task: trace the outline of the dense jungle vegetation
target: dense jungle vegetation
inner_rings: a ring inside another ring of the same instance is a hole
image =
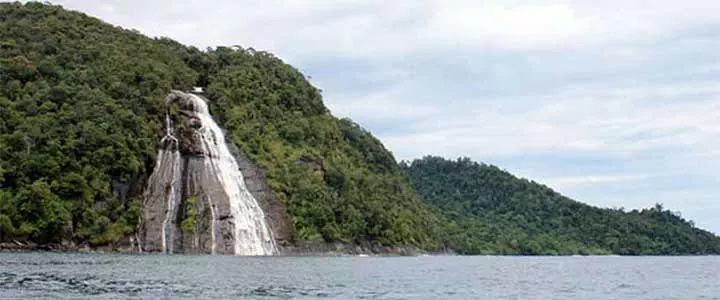
[[[188,90],[195,86],[205,87],[212,111],[234,143],[267,172],[268,183],[288,209],[294,225],[294,239],[355,243],[368,241],[388,245],[413,245],[427,250],[454,249],[462,253],[533,254],[606,253],[635,254],[720,253],[719,239],[660,207],[629,212],[595,208],[570,200],[541,185],[518,179],[498,169],[464,160],[450,161],[432,157],[399,165],[381,142],[352,120],[334,118],[323,103],[320,91],[308,82],[302,73],[269,53],[236,47],[201,49],[185,46],[167,38],[149,38],[136,31],[119,28],[78,12],[68,11],[59,6],[33,3],[0,3],[0,241],[27,241],[43,244],[66,242],[96,246],[115,243],[134,232],[141,212],[143,182],[154,166],[165,113],[164,96],[172,89]]]
[[[68,240],[96,245],[116,242],[135,229],[141,208],[142,180],[153,168],[164,117],[164,96],[172,89],[187,90],[194,86],[205,86],[212,110],[228,131],[230,138],[267,172],[269,184],[277,193],[293,218],[296,239],[354,242],[373,241],[388,245],[413,245],[428,249],[440,247],[435,235],[438,219],[416,194],[390,152],[375,138],[353,121],[333,117],[324,105],[319,90],[309,84],[303,75],[271,54],[237,47],[221,47],[203,50],[185,46],[166,38],[148,38],[135,31],[118,28],[91,17],[56,6],[37,3],[1,3],[0,8],[0,202],[0,240],[18,239],[46,243]]]
[[[664,208],[659,204],[651,208],[640,210],[603,209],[584,204],[565,197],[543,185],[517,177],[494,166],[474,162],[467,158],[452,160],[430,156],[402,164],[415,187],[428,204],[438,208],[450,221],[447,243],[459,252],[469,254],[522,254],[526,255],[611,254],[634,255],[657,254],[720,254],[720,238],[709,232],[697,228],[690,222]]]

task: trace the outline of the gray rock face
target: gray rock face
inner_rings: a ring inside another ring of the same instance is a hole
[[[220,183],[216,179],[215,170],[208,170],[204,161],[206,157],[196,131],[201,125],[194,116],[192,104],[182,92],[174,91],[167,96],[166,102],[170,106],[176,105],[181,111],[170,123],[179,125],[173,125],[170,131],[177,142],[165,139],[155,170],[148,180],[147,188],[144,194],[144,213],[139,231],[140,245],[143,251],[152,252],[168,251],[174,253],[207,253],[234,254],[233,221],[228,197]],[[236,159],[248,190],[257,201],[265,215],[266,221],[278,245],[286,244],[292,240],[292,224],[284,206],[268,186],[264,171],[251,161],[233,144],[228,145]],[[167,231],[167,244],[163,246],[163,231]]]
[[[311,169],[316,172],[320,172],[323,174],[325,173],[325,169],[323,167],[323,163],[321,159],[308,155],[303,155],[297,159],[294,163],[295,164],[304,165],[308,166]]]
[[[166,216],[175,212],[179,203],[178,198],[182,189],[180,178],[180,155],[175,144],[169,143],[166,139],[163,144],[154,170],[148,181],[148,185],[144,197],[144,214],[141,226],[141,239],[142,247],[150,251],[162,251],[163,247],[163,232],[167,230],[171,237],[177,234],[175,223],[165,223]],[[166,246],[171,251],[172,244]]]
[[[293,225],[284,205],[279,200],[274,192],[268,187],[265,171],[254,163],[239,149],[234,144],[230,144],[230,149],[236,160],[245,180],[246,186],[249,191],[259,203],[264,213],[276,240],[278,245],[282,245],[292,242],[293,230]]]

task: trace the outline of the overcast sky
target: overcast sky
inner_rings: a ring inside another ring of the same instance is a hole
[[[658,202],[692,220],[700,226],[720,234],[720,68],[720,1],[672,0],[635,1],[603,0],[530,1],[424,0],[327,0],[127,1],[66,0],[53,3],[85,12],[122,27],[137,29],[151,36],[166,36],[194,46],[237,45],[270,51],[311,76],[314,84],[323,89],[325,102],[336,116],[350,116],[380,138],[398,159],[411,159],[430,154],[452,158],[462,156],[497,165],[518,175],[542,182],[575,199],[603,207],[643,208]]]

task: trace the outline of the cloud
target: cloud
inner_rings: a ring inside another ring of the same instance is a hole
[[[696,150],[710,150],[720,146],[714,136],[718,136],[720,105],[677,101],[657,104],[644,102],[646,97],[673,97],[677,99],[704,89],[720,95],[720,87],[715,87],[713,83],[703,83],[695,85],[667,88],[651,86],[615,91],[610,91],[575,88],[556,94],[533,96],[528,99],[504,98],[509,104],[489,104],[483,101],[464,105],[459,108],[438,104],[432,109],[424,109],[435,113],[430,117],[410,123],[416,133],[385,137],[390,146],[410,144],[428,146],[410,149],[420,152],[440,143],[446,145],[447,155],[460,155],[464,153],[474,153],[487,157],[499,155],[520,155],[535,152],[572,151],[630,158],[643,155],[647,151],[692,147]],[[448,142],[456,143],[455,153]],[[421,153],[414,153],[410,156],[416,156]]]
[[[663,1],[630,3],[614,1],[599,4],[594,1],[538,1],[528,4],[516,1],[471,1],[409,0],[385,1],[376,0],[348,1],[308,0],[291,2],[276,0],[216,1],[209,3],[202,1],[104,1],[74,0],[70,1],[55,1],[69,7],[91,12],[108,21],[132,27],[139,27],[151,35],[171,36],[184,42],[201,46],[213,46],[219,44],[245,44],[279,53],[283,56],[299,56],[333,55],[345,57],[403,55],[433,51],[446,51],[450,48],[495,48],[513,50],[543,50],[585,46],[597,47],[612,42],[650,42],[697,24],[717,23],[720,18],[715,12],[720,10],[720,5],[713,1]]]
[[[470,157],[499,165],[518,175],[543,182],[576,199],[601,206],[640,208],[660,202],[716,232],[720,232],[719,210],[720,184],[716,171],[720,168],[720,57],[720,1],[703,0],[670,1],[570,0],[525,1],[415,0],[319,0],[171,1],[70,0],[55,2],[97,16],[113,24],[134,28],[153,36],[167,36],[199,47],[240,44],[274,52],[312,77],[312,81],[324,90],[325,101],[336,116],[350,116],[380,137],[401,160],[429,154]]]
[[[646,179],[650,176],[646,174],[612,174],[610,175],[580,176],[579,176],[548,178],[545,182],[553,187],[563,189],[576,188],[583,185],[595,185],[621,182],[622,183],[634,182]]]

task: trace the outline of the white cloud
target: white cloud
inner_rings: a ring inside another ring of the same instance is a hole
[[[696,150],[708,150],[720,147],[719,131],[720,121],[720,104],[685,103],[681,99],[688,94],[694,94],[699,90],[720,95],[720,86],[709,82],[671,88],[660,86],[648,86],[616,91],[597,90],[572,88],[557,94],[530,96],[536,102],[506,98],[506,103],[522,103],[521,107],[508,109],[511,104],[501,104],[489,105],[481,100],[473,104],[467,104],[459,108],[435,104],[432,117],[412,123],[415,133],[396,136],[386,136],[384,140],[393,148],[411,144],[418,145],[405,155],[417,156],[427,149],[436,149],[442,144],[443,154],[451,156],[473,153],[480,157],[514,154],[519,155],[535,152],[569,151],[598,153],[607,156],[632,157],[650,150],[662,150],[668,147],[692,147]],[[671,97],[679,99],[671,103],[641,103],[647,97]]]
[[[472,47],[485,45],[495,47],[516,49],[535,48],[554,48],[568,43],[580,37],[591,29],[592,22],[590,18],[580,16],[576,10],[569,6],[556,4],[542,5],[537,4],[512,6],[500,3],[490,4],[486,2],[479,2],[475,1],[455,5],[446,3],[437,3],[435,13],[427,20],[428,24],[425,30],[421,33],[422,37],[434,42],[447,41],[451,43]]]
[[[320,0],[290,1],[273,0],[219,1],[106,1],[75,0],[71,1],[55,1],[69,7],[91,12],[106,20],[126,26],[135,27],[152,35],[171,36],[184,42],[201,46],[211,46],[219,44],[243,44],[280,53],[284,57],[298,58],[312,55],[367,56],[403,55],[433,51],[443,51],[459,47],[472,49],[491,48],[522,50],[564,49],[570,47],[603,45],[609,42],[650,40],[671,34],[694,24],[720,23],[720,5],[715,1],[691,1],[617,2],[599,4],[594,1],[536,1],[529,5],[516,1],[427,0],[423,1],[411,0],[383,1],[378,0],[336,1]]]
[[[343,116],[348,116],[352,118],[356,116],[369,121],[374,120],[394,119],[405,120],[413,120],[425,118],[436,113],[437,111],[436,107],[431,104],[416,103],[397,101],[404,97],[404,90],[398,86],[389,90],[372,92],[367,95],[346,99],[342,104],[327,103],[333,114]]]
[[[609,174],[611,175],[579,176],[558,177],[548,178],[543,182],[551,187],[563,190],[579,187],[585,185],[610,184],[621,182],[622,183],[634,182],[646,179],[650,177],[648,174]]]

